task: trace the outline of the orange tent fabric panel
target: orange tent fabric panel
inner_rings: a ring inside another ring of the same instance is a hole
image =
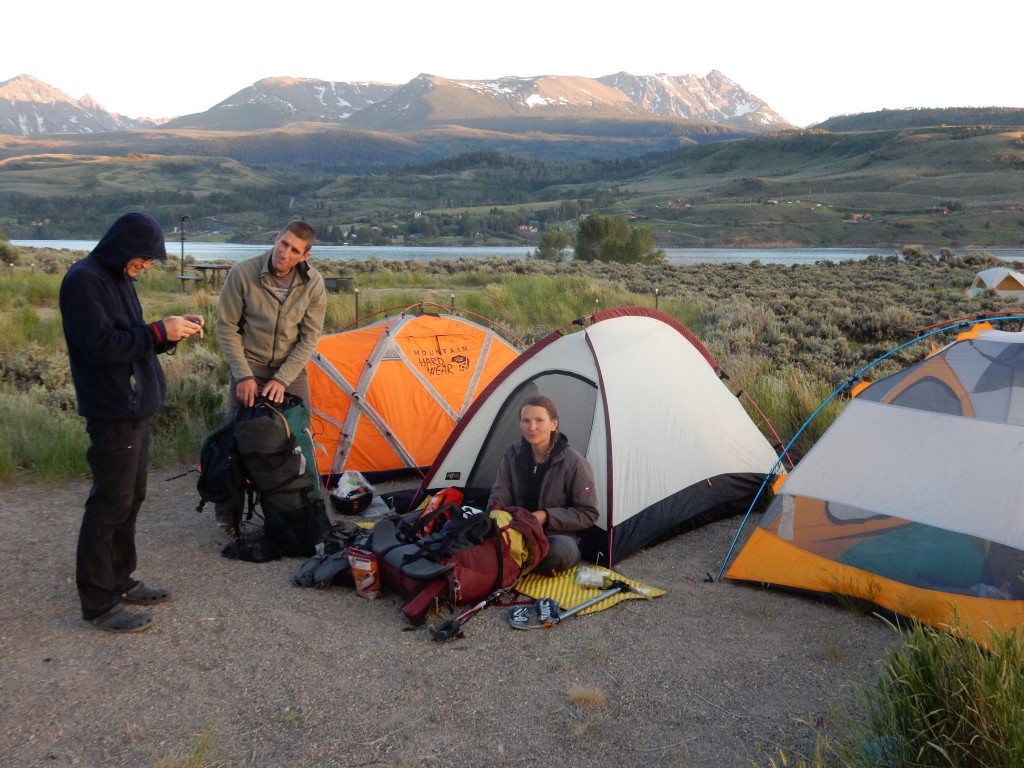
[[[472,335],[462,332],[451,332],[443,334],[420,335],[412,328],[409,333],[403,332],[396,341],[407,361],[442,399],[451,408],[457,412],[462,409],[467,389],[467,377],[471,376],[473,368],[483,356],[485,336],[478,334]]]
[[[365,363],[370,357],[380,338],[380,331],[368,329],[360,329],[339,334],[323,336],[317,344],[317,352],[329,360],[331,364],[351,386],[355,386],[364,369]]]
[[[417,466],[428,466],[454,427],[455,419],[440,407],[430,389],[424,387],[412,378],[405,363],[401,361],[387,361],[378,366],[372,382],[365,395],[365,402],[377,412],[388,414],[388,424],[390,431],[402,444],[414,458]]]
[[[754,530],[749,540],[725,574],[726,578],[812,591],[834,595],[844,595],[863,599],[902,616],[910,617],[929,625],[960,630],[983,645],[989,640],[989,626],[1001,632],[1019,628],[1024,622],[1024,601],[990,599],[914,587],[812,554],[783,540],[759,527]]]
[[[350,446],[347,454],[340,455],[338,459],[344,461],[345,465],[351,467],[392,466],[399,467],[403,465],[402,460],[385,438],[383,434],[364,416],[360,416],[351,441],[346,444]]]

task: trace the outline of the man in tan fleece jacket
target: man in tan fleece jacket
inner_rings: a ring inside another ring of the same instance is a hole
[[[273,250],[235,264],[228,273],[218,300],[217,317],[217,337],[230,369],[228,416],[233,418],[239,406],[252,406],[259,395],[275,403],[282,403],[286,393],[301,398],[309,408],[310,394],[306,366],[322,333],[326,306],[326,292],[323,277],[308,261],[315,236],[313,228],[301,221],[292,221],[276,236]],[[217,505],[217,519],[225,529],[231,517],[230,506]]]

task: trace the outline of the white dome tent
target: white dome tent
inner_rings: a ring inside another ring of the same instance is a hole
[[[518,423],[520,403],[537,392],[551,397],[559,409],[559,429],[593,465],[599,501],[599,523],[582,536],[584,558],[609,565],[667,536],[745,510],[777,461],[776,453],[721,377],[717,362],[686,328],[658,310],[627,307],[599,312],[574,324],[582,329],[563,335],[557,330],[528,349],[504,369],[480,396],[446,442],[424,479],[421,489],[432,493],[446,486],[460,487],[474,504],[485,505],[504,449],[520,437]]]
[[[1024,274],[1008,268],[1000,267],[995,267],[978,272],[975,278],[968,289],[969,296],[975,297],[988,290],[994,291],[999,295],[1015,297],[1019,299],[1024,299]]]

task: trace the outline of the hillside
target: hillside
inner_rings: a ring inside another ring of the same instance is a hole
[[[624,204],[651,222],[660,242],[667,245],[871,245],[923,243],[933,247],[1024,243],[1024,131],[994,128],[940,128],[841,134],[804,132],[682,149],[667,161],[638,176],[625,188],[629,195]],[[690,205],[665,205],[682,196]]]
[[[58,89],[26,74],[0,83],[0,134],[29,135],[106,132],[143,127],[155,127],[157,122],[144,118],[133,119],[108,111],[89,96],[75,100]]]
[[[887,130],[933,126],[996,126],[1019,127],[1024,126],[1024,109],[991,107],[993,108],[962,108],[885,110],[868,113],[835,116],[812,127],[833,132],[852,132],[876,130]]]
[[[276,228],[284,216],[303,216],[334,238],[354,227],[374,225],[373,239],[451,243],[480,232],[489,243],[535,243],[545,227],[574,228],[568,218],[586,212],[626,215],[652,228],[660,246],[855,245],[894,247],[914,242],[933,247],[1016,245],[1024,241],[1024,129],[992,125],[931,127],[841,132],[788,130],[754,135],[726,125],[648,116],[581,121],[565,118],[476,117],[474,126],[446,126],[405,134],[308,124],[257,133],[168,129],[50,137],[0,137],[0,225],[10,238],[96,236],[112,211],[144,206],[170,226],[187,211],[195,231],[241,238]]]
[[[612,159],[673,150],[682,145],[749,137],[752,133],[733,126],[652,116],[610,117],[581,121],[574,118],[533,116],[522,118],[495,116],[463,119],[460,125],[435,125],[415,132],[399,133],[314,123],[296,123],[280,128],[257,131],[212,131],[166,128],[146,130],[51,136],[0,136],[0,161],[40,154],[55,154],[120,157],[135,154],[175,156],[222,157],[252,164],[304,166],[324,172],[345,173],[381,172],[410,164],[426,163],[468,152],[497,151],[520,157],[566,162],[582,159]]]

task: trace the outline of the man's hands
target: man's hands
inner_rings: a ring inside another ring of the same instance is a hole
[[[283,402],[285,393],[285,385],[275,379],[271,379],[264,387],[261,394],[272,402],[279,403]]]
[[[256,397],[259,393],[273,403],[280,403],[284,401],[285,385],[273,378],[265,384],[261,393],[255,379],[250,378],[237,382],[235,394],[240,405],[250,407],[254,405]]]
[[[235,395],[240,405],[246,407],[250,407],[254,404],[258,389],[256,379],[249,378],[238,382],[236,386]]]
[[[167,340],[171,342],[177,342],[184,338],[193,336],[204,337],[203,327],[204,325],[204,320],[202,316],[191,314],[180,316],[171,316],[163,319],[163,323],[167,336]]]

